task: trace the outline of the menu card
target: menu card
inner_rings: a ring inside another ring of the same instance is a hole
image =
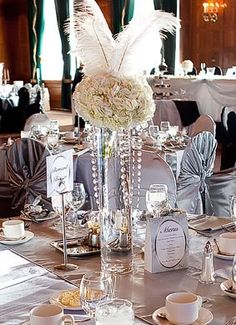
[[[168,216],[157,218],[147,218],[147,224],[145,246],[144,262],[146,270],[152,273],[157,273],[167,271],[180,269],[188,267],[189,244],[188,227],[187,219],[186,215],[179,215]]]
[[[69,192],[73,190],[73,150],[68,150],[58,154],[49,156],[46,158],[47,170],[47,197],[51,197],[56,195],[65,193]]]

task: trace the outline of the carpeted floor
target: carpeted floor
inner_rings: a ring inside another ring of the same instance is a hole
[[[60,131],[68,131],[73,129],[72,113],[70,112],[61,111],[55,110],[51,110],[47,112],[44,113],[49,117],[50,120],[58,120],[60,125]]]

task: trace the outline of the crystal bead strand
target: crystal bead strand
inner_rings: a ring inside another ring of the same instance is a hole
[[[89,135],[89,139],[91,142],[91,148],[90,152],[91,156],[92,174],[93,184],[94,193],[95,201],[97,205],[98,211],[100,208],[99,195],[98,176],[98,165],[97,160],[98,152],[97,135],[96,128],[94,127],[90,129]]]
[[[122,131],[124,132],[119,134],[119,141],[120,161],[120,167],[121,174],[120,176],[121,180],[121,184],[122,200],[126,211],[129,208],[130,202],[129,181],[130,183],[129,176],[129,161],[130,155],[129,157],[130,150],[128,140],[128,136],[126,131]]]
[[[142,148],[141,129],[139,132],[138,130],[136,134],[133,138],[132,145],[132,176],[131,191],[133,195],[134,186],[135,182],[137,185],[137,197],[135,209],[139,210],[140,198],[141,178],[142,158]]]

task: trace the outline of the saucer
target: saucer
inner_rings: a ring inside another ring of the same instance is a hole
[[[213,320],[213,314],[208,310],[202,307],[199,312],[199,316],[198,319],[191,325],[197,325],[202,324],[200,325],[205,325],[209,323]],[[158,314],[163,313],[165,314],[166,312],[166,308],[164,307],[162,307],[153,312],[152,317],[156,324],[162,325],[169,325],[173,324],[171,323],[166,319],[159,317],[158,318]]]
[[[70,144],[74,144],[78,142],[78,138],[77,137],[71,138],[62,137],[62,140],[66,143]]]
[[[7,238],[2,240],[0,240],[1,245],[2,244],[9,245],[13,245],[22,244],[29,241],[30,240],[34,237],[34,233],[30,231],[25,230],[27,231],[25,231],[25,236],[23,238],[14,240],[8,240]]]
[[[221,259],[225,260],[232,261],[234,257],[234,255],[227,255],[214,251],[213,253],[215,257]]]
[[[228,279],[228,280],[223,281],[220,285],[221,290],[227,295],[232,298],[235,299],[236,299],[236,292],[231,292],[230,289],[232,286],[232,281]]]

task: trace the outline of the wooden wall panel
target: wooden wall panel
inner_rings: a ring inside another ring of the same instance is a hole
[[[236,1],[234,0],[225,0],[227,7],[219,13],[219,18],[217,22],[204,22],[202,15],[203,11],[202,0],[181,0],[181,17],[182,21],[181,40],[182,53],[181,59],[191,59],[199,71],[201,62],[206,62],[207,66],[213,66],[218,65],[225,69],[236,64]],[[189,30],[189,34],[186,34],[186,30]]]
[[[28,0],[0,0],[0,62],[4,62],[6,67],[9,69],[10,73],[11,80],[21,80],[28,81],[30,78],[30,67],[29,46],[28,23]]]

